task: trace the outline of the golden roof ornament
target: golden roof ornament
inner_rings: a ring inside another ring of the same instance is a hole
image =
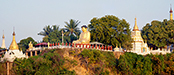
[[[2,38],[4,39],[5,38],[4,34],[4,30],[3,29],[3,34]]]
[[[5,38],[4,33],[4,32],[3,30],[3,34],[2,38],[4,39]]]
[[[9,50],[19,50],[19,48],[16,42],[15,37],[15,32],[13,32],[13,39],[9,48]]]
[[[139,31],[137,24],[136,17],[135,19],[135,25],[133,31]]]
[[[172,9],[172,5],[170,3],[170,12],[169,10],[170,16],[170,20],[173,20],[173,14],[171,13],[173,13]]]

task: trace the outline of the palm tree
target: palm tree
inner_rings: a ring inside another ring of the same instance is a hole
[[[60,31],[59,28],[60,27],[56,25],[52,25],[52,29],[53,33],[55,31]]]
[[[66,31],[65,35],[67,36],[76,34],[75,35],[76,37],[80,35],[80,31],[78,27],[77,26],[79,25],[80,21],[76,20],[78,21],[71,19],[70,18],[70,23],[66,22],[64,23],[66,24],[64,30]]]
[[[40,31],[42,32],[38,33],[38,35],[46,36],[50,35],[48,34],[51,33],[53,30],[51,26],[49,25],[47,26],[46,26],[42,29],[45,31]]]

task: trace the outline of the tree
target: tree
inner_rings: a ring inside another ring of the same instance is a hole
[[[66,36],[73,35],[75,34],[75,36],[79,36],[80,35],[80,31],[78,27],[77,26],[79,25],[80,21],[76,20],[78,21],[72,19],[71,18],[69,23],[67,22],[64,23],[66,24],[64,29],[66,33],[65,32]]]
[[[48,34],[44,37],[43,38],[43,42],[45,42],[56,43],[61,42],[62,38],[62,33],[60,32],[64,29],[59,29],[59,26],[55,25],[53,25],[50,27],[49,25],[45,27],[42,29],[46,29],[45,33],[46,33]],[[70,37],[64,37],[64,44],[66,42],[70,42]],[[50,32],[47,32],[48,31]],[[44,33],[44,32],[43,31],[43,33]]]
[[[41,32],[37,34],[40,35],[45,36],[49,35],[49,32],[50,34],[53,30],[51,26],[49,25],[47,26],[46,26],[42,29],[45,31],[41,31]]]
[[[60,42],[60,38],[61,34],[59,28],[59,26],[53,25],[52,26],[48,25],[49,26],[46,26],[42,29],[45,31],[41,31],[41,32],[37,34],[40,35],[45,36],[43,38],[43,42],[52,42],[50,43],[56,42]]]
[[[168,36],[168,40],[167,38],[168,42],[167,44],[169,45],[174,44],[174,20],[168,20],[170,21],[165,22],[167,21],[164,21],[165,23],[164,27],[167,32]]]
[[[14,65],[12,71],[13,72],[18,75],[24,75],[28,74],[37,75],[75,75],[75,71],[70,71],[66,68],[64,68],[65,58],[61,57],[58,53],[54,53],[57,51],[53,50],[48,50],[44,55],[40,55],[31,57],[27,59],[22,59],[18,58],[14,60],[16,61],[13,62]],[[71,65],[70,63],[69,65]]]
[[[27,51],[25,50],[29,48],[28,44],[30,43],[30,40],[34,46],[35,45],[38,43],[31,37],[28,37],[28,38],[20,40],[20,42],[18,44],[20,51],[22,49],[23,52]]]
[[[147,25],[143,27],[142,34],[144,40],[147,41],[147,42],[149,46],[154,48],[154,49],[166,47],[164,46],[174,43],[174,35],[172,30],[174,29],[174,22],[170,20],[171,21],[167,21],[165,18],[163,21],[164,22],[157,21],[155,20],[150,23],[152,24],[147,23],[149,24],[145,24]]]
[[[80,34],[80,30],[79,30],[78,26],[80,22],[81,21],[76,20],[78,21],[72,19],[71,18],[69,23],[67,22],[64,23],[66,24],[64,29],[65,35],[65,36],[69,36],[70,38],[70,42],[73,42],[73,40],[77,40],[77,38]]]
[[[48,42],[52,43],[56,43],[60,42],[60,40],[62,35],[61,34],[61,30],[60,32],[59,26],[53,25],[52,26],[52,31],[48,36]]]
[[[89,25],[88,25],[90,33],[91,33],[91,41],[97,41],[105,44],[114,46],[115,48],[116,44],[118,46],[122,46],[123,48],[130,49],[132,47],[131,43],[131,39],[132,41],[130,34],[131,36],[131,32],[129,26],[129,25],[126,21],[125,19],[120,20],[119,18],[112,15],[106,15],[105,17],[99,18],[94,18],[91,20]]]

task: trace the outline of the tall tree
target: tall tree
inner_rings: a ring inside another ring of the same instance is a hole
[[[99,18],[94,18],[91,20],[89,25],[88,25],[90,33],[91,33],[91,41],[97,41],[105,44],[114,46],[115,48],[116,44],[118,46],[122,46],[122,47],[130,50],[132,46],[131,43],[131,39],[132,41],[130,34],[131,36],[131,32],[129,26],[129,25],[124,19],[120,20],[119,18],[112,15],[106,15],[105,17]]]
[[[49,32],[50,34],[53,30],[51,26],[49,25],[47,26],[46,26],[42,29],[44,30],[37,34],[40,35],[45,36],[49,35]]]
[[[49,25],[43,28],[47,30],[47,28],[49,32],[46,31],[47,35],[44,37],[43,38],[43,42],[57,43],[59,42],[59,43],[63,41],[61,41],[62,39],[62,33],[60,32],[64,29],[59,29],[59,26],[55,25],[53,25],[50,27]],[[64,44],[66,42],[70,42],[70,37],[64,37],[64,42],[63,40]]]
[[[73,42],[71,41],[78,39],[76,38],[80,35],[80,31],[78,27],[78,26],[80,22],[81,21],[70,19],[70,22],[69,23],[67,22],[64,23],[66,24],[64,29],[65,33],[65,36],[69,36],[70,38],[70,42]]]
[[[72,19],[71,18],[69,23],[67,22],[64,23],[66,24],[64,29],[66,33],[64,34],[67,36],[76,34],[75,35],[75,36],[79,36],[80,32],[79,28],[77,26],[79,25],[80,21],[76,20],[78,21]]]
[[[43,38],[43,42],[47,42],[54,43],[60,42],[60,40],[62,35],[61,34],[61,30],[60,32],[59,26],[55,25],[52,25],[51,28],[49,25],[46,27],[50,27],[50,29],[49,30],[49,34],[47,35]]]

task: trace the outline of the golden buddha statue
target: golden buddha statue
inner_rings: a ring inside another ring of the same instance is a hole
[[[32,49],[33,47],[33,45],[31,41],[30,42],[28,46],[29,46],[29,49]]]
[[[77,40],[72,42],[74,43],[87,44],[91,43],[90,42],[90,33],[91,32],[87,31],[87,26],[85,25],[84,24],[81,28],[83,32],[80,34],[80,38]]]

